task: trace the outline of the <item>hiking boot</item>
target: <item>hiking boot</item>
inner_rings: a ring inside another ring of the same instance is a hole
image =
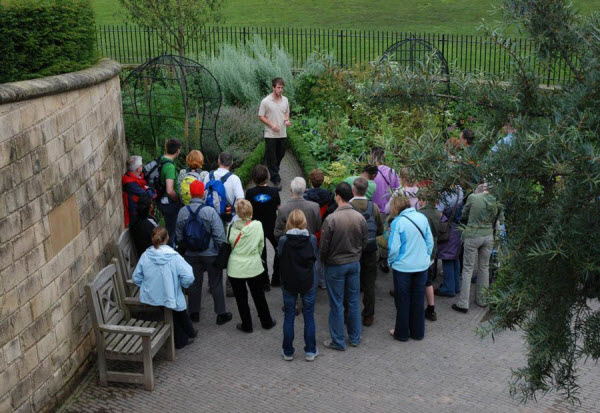
[[[453,304],[451,308],[456,311],[465,314],[468,312],[468,309],[462,308],[455,304]]]
[[[437,315],[435,311],[434,310],[426,309],[425,312],[425,318],[431,321],[437,321]]]
[[[252,333],[253,331],[253,329],[251,329],[247,330],[243,328],[242,323],[238,323],[237,325],[236,323],[236,329],[245,333]]]
[[[230,312],[226,312],[222,314],[217,315],[216,324],[218,325],[222,325],[232,320],[232,313]]]
[[[263,329],[267,330],[272,329],[277,323],[276,324],[276,320],[273,319],[271,324],[269,325],[262,325]]]
[[[199,322],[199,312],[193,312],[195,313],[190,313],[190,318],[192,322]]]
[[[367,327],[371,326],[372,325],[374,320],[374,316],[372,315],[370,316],[365,316],[363,319],[363,325]]]

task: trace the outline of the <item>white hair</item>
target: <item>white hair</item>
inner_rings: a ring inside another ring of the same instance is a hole
[[[300,177],[296,177],[291,181],[290,186],[291,190],[294,195],[301,198],[306,189],[306,182],[304,178]]]
[[[142,158],[143,157],[135,155],[129,157],[127,162],[127,166],[128,170],[132,172],[135,171],[139,167],[143,165]]]

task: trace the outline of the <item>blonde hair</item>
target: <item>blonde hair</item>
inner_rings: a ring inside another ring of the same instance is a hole
[[[201,169],[204,163],[204,157],[201,151],[197,150],[193,150],[187,155],[186,159],[186,163],[188,167],[194,170],[199,169]]]
[[[168,234],[167,230],[163,227],[162,226],[158,226],[152,230],[152,243],[155,249],[158,249],[160,245],[165,244],[168,238]]]
[[[412,177],[411,174],[411,170],[407,167],[402,167],[400,171],[400,175],[399,173],[400,178],[406,186],[413,186],[415,182]]]
[[[302,230],[307,228],[307,221],[305,215],[302,210],[298,209],[294,209],[288,216],[287,223],[286,221],[285,231],[296,228]]]
[[[390,207],[390,216],[397,217],[401,212],[410,207],[410,200],[407,196],[403,194],[395,195],[391,198]]]
[[[235,211],[238,216],[243,219],[248,220],[252,219],[253,211],[252,204],[248,201],[245,199],[240,199],[236,201],[235,206]]]

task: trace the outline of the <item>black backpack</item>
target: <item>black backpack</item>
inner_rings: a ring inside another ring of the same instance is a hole
[[[372,252],[377,250],[377,245],[376,241],[377,233],[377,224],[374,217],[373,210],[374,209],[372,201],[367,201],[367,209],[363,212],[357,211],[365,218],[368,234],[368,241],[366,246],[363,252]]]
[[[317,258],[312,244],[310,235],[300,235],[286,234],[286,238],[282,249],[282,253],[280,257],[280,271],[283,287],[287,291],[293,294],[304,294],[310,291],[314,286],[314,265]]]
[[[165,164],[169,163],[173,164],[173,161],[167,158],[163,160],[161,155],[144,166],[144,176],[148,185],[154,189],[157,194],[157,200],[163,197],[166,189],[162,183],[160,177],[162,168]]]
[[[207,230],[202,219],[198,217],[199,211],[207,205],[202,205],[193,211],[190,206],[186,206],[189,213],[189,215],[184,225],[183,244],[188,251],[198,252],[205,251],[209,246],[211,235]]]

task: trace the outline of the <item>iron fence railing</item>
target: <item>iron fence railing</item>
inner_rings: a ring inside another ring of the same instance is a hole
[[[425,40],[441,51],[451,67],[469,73],[482,72],[487,75],[506,78],[516,69],[512,64],[515,59],[504,47],[488,37],[471,35],[405,32],[389,30],[355,30],[333,29],[242,27],[210,26],[204,28],[190,41],[185,54],[192,59],[202,60],[202,56],[218,55],[224,45],[242,45],[259,36],[270,50],[272,45],[277,45],[292,56],[294,68],[300,68],[314,50],[331,56],[334,64],[346,67],[361,63],[377,61],[387,48],[400,41],[411,38]],[[97,34],[99,52],[104,56],[114,59],[124,64],[138,64],[165,53],[176,53],[163,43],[159,31],[126,24],[124,25],[103,25],[98,27]],[[544,64],[536,58],[534,43],[528,39],[509,39],[516,54],[524,58],[537,74],[541,82],[550,85],[568,83],[573,75],[561,59],[549,64]]]

